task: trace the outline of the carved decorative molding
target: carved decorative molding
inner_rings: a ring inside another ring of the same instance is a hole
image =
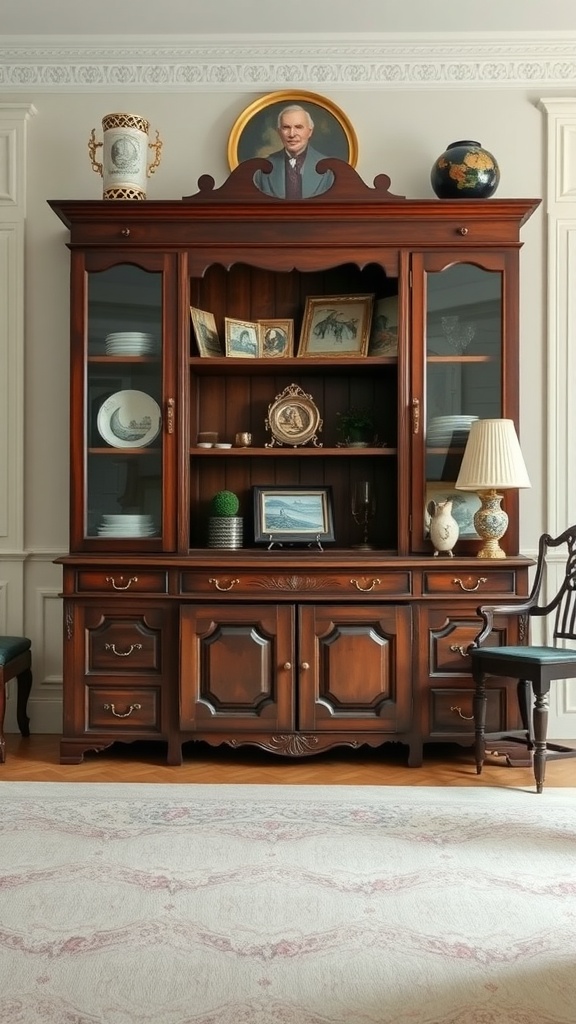
[[[0,88],[11,92],[52,91],[90,92],[131,89],[171,92],[216,91],[266,92],[289,87],[314,87],[324,91],[336,86],[352,89],[443,88],[447,86],[501,88],[573,85],[576,78],[576,33],[566,34],[510,33],[477,40],[469,33],[439,39],[435,33],[429,39],[404,37],[395,40],[374,34],[367,38],[286,40],[275,37],[248,43],[231,40],[179,42],[168,40],[134,46],[132,40],[104,46],[84,45],[80,40],[53,47],[42,42],[6,43],[0,50]]]

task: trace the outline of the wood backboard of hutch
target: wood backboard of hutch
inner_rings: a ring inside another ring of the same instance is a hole
[[[453,491],[463,450],[462,438],[442,437],[447,416],[509,417],[518,423],[519,231],[539,200],[411,200],[393,196],[385,174],[368,187],[348,164],[330,159],[336,181],[324,195],[296,202],[264,196],[252,183],[253,173],[267,163],[252,159],[240,164],[220,188],[204,175],[195,194],[180,201],[50,201],[50,205],[68,229],[71,254],[71,474],[70,553],[62,558],[64,606],[64,722],[60,760],[69,764],[116,741],[155,740],[166,743],[168,763],[181,764],[183,742],[249,744],[295,758],[341,745],[405,743],[410,766],[421,765],[424,742],[472,743],[472,685],[466,648],[478,630],[477,605],[492,600],[511,602],[527,594],[530,561],[519,554],[517,495],[507,494],[506,560],[479,560],[473,523],[474,498]],[[200,356],[191,324],[190,306],[212,313],[221,339],[226,317],[246,321],[293,319],[296,350],[307,297],[374,295],[386,327],[398,339],[388,355],[250,357]],[[335,542],[319,546],[254,544],[253,487],[328,487],[333,498]],[[268,407],[291,384],[311,396],[322,418],[321,445],[269,446]],[[149,441],[110,439],[102,409],[110,397],[135,392],[161,411],[161,430]],[[243,548],[227,550],[207,547],[209,500],[222,488],[237,493],[244,522]],[[452,494],[461,531],[453,559],[434,557],[424,521],[427,502]],[[336,415],[350,406],[370,406],[377,415],[376,439],[367,447],[343,447]],[[515,683],[497,680],[489,687],[487,725],[491,731],[518,727]],[[369,481],[377,497],[367,551],[351,511],[351,492],[358,481]],[[198,433],[216,431],[223,442],[246,430],[253,438],[250,448],[197,448]],[[494,625],[493,644],[522,642],[523,623],[503,618]],[[146,353],[115,352],[108,339],[129,334],[152,338]]]

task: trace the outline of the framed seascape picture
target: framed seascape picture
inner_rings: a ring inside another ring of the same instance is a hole
[[[278,358],[291,357],[293,353],[293,320],[272,319],[274,320],[258,320],[260,348],[260,356],[264,358]]]
[[[324,158],[337,158],[355,167],[358,153],[357,137],[351,123],[341,109],[325,97],[306,91],[285,90],[265,95],[252,103],[240,114],[232,128],[228,144],[228,159],[231,170],[245,160],[260,157],[269,160],[272,166],[269,171],[257,170],[253,181],[261,191],[276,198],[289,199],[307,198],[328,191],[334,180],[334,174],[330,169],[317,170],[317,163]],[[290,170],[286,165],[291,159],[298,162],[290,166],[299,179],[295,192],[291,191]]]
[[[244,321],[225,317],[225,335],[226,355],[230,357],[243,358],[256,358],[259,354],[259,327],[257,323]]]
[[[333,510],[331,488],[325,486],[317,487],[293,486],[254,486],[254,539],[256,543],[287,543],[316,543],[334,541]]]
[[[215,357],[224,355],[223,349],[217,332],[214,314],[194,307],[190,307],[191,318],[197,345],[200,356],[207,357]]]
[[[298,350],[298,356],[335,358],[340,357],[363,356],[367,355],[374,299],[373,293],[364,295],[307,297]]]
[[[425,528],[428,532],[430,518],[427,508],[430,501],[442,502],[448,500],[452,500],[452,515],[459,527],[459,539],[480,539],[474,525],[474,514],[481,506],[481,500],[476,492],[459,491],[455,489],[454,484],[437,481],[428,481],[426,485],[426,497],[424,513]]]

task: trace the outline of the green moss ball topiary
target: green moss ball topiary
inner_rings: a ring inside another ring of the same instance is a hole
[[[233,517],[238,514],[239,506],[239,500],[236,494],[228,490],[223,490],[216,493],[211,500],[210,509],[210,514],[215,517]]]

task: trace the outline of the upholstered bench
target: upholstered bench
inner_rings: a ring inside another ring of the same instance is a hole
[[[12,678],[17,677],[17,722],[22,736],[26,737],[30,735],[29,726],[29,718],[27,714],[27,704],[32,684],[31,659],[31,642],[27,637],[9,636],[0,636],[0,764],[5,762],[5,740],[3,731],[6,699],[6,685]]]

